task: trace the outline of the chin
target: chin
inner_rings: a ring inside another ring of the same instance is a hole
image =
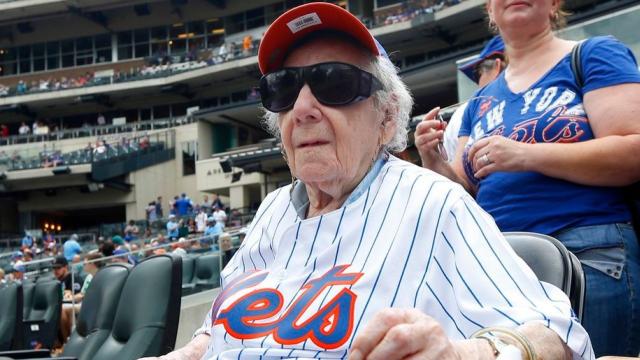
[[[298,178],[305,183],[322,182],[328,181],[336,178],[336,168],[328,163],[322,162],[308,162],[298,167],[295,172],[297,178]]]

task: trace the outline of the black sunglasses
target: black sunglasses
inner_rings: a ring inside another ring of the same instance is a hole
[[[381,82],[370,73],[350,64],[335,62],[327,62],[304,67],[288,67],[265,74],[260,80],[259,89],[263,106],[268,110],[274,112],[282,112],[292,108],[304,84],[308,84],[314,96],[320,103],[330,106],[338,106],[351,104],[368,98],[375,92],[383,88]]]

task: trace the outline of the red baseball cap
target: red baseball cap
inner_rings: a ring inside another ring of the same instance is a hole
[[[258,60],[260,71],[264,74],[281,67],[289,48],[298,40],[313,32],[321,30],[334,30],[346,33],[358,41],[375,56],[386,55],[384,50],[361,21],[349,12],[341,7],[330,3],[315,2],[302,5],[289,10],[277,18],[266,31],[260,43],[258,54]]]

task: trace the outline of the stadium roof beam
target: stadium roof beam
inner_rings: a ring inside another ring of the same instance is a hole
[[[109,22],[107,16],[102,11],[86,12],[79,8],[75,6],[68,6],[69,12],[76,15],[84,18],[102,27],[109,32],[113,31],[109,27]]]
[[[225,9],[226,7],[226,0],[207,0],[210,4],[220,9]]]

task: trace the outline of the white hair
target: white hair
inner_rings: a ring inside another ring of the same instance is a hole
[[[370,67],[370,71],[382,84],[383,89],[378,91],[373,95],[374,105],[377,111],[387,111],[389,115],[388,121],[394,121],[396,126],[395,134],[387,144],[383,144],[385,149],[392,152],[399,152],[404,150],[407,145],[408,133],[408,125],[413,104],[413,99],[406,85],[400,78],[398,74],[397,69],[387,56],[377,56],[372,58]],[[275,113],[264,109],[264,113],[262,123],[268,132],[280,139],[280,131],[278,121],[279,113]]]

